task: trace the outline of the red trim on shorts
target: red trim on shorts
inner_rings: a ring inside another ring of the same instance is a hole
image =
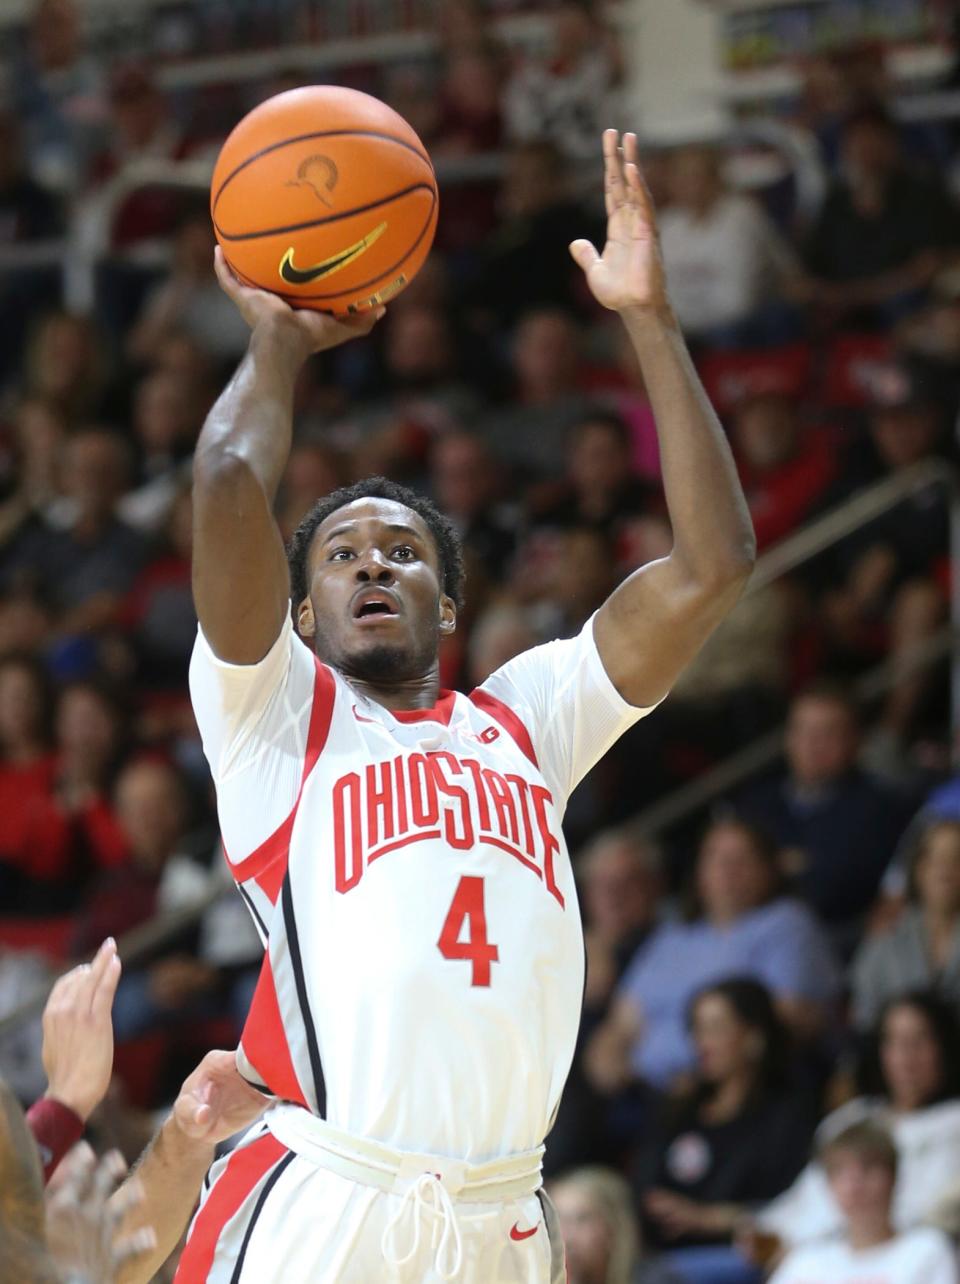
[[[204,1284],[213,1265],[218,1242],[226,1225],[237,1213],[254,1188],[269,1170],[287,1153],[287,1149],[269,1132],[249,1145],[234,1152],[197,1215],[174,1279],[174,1284]]]
[[[297,1103],[309,1108],[294,1067],[280,1011],[269,950],[265,954],[241,1038],[244,1054],[274,1095]]]
[[[336,684],[331,670],[314,657],[316,668],[310,720],[299,792],[290,813],[277,829],[250,855],[232,867],[234,880],[243,883],[253,878],[274,904],[277,900],[285,872],[293,826],[306,782],[317,762],[327,740],[336,696]]]
[[[517,714],[504,703],[489,693],[479,688],[471,692],[469,698],[473,704],[500,724],[508,733],[531,763],[539,769],[537,758],[529,732]]]

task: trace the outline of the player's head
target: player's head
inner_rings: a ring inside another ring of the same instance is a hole
[[[455,630],[457,610],[462,604],[464,574],[461,547],[454,527],[429,500],[406,488],[379,476],[338,489],[317,502],[300,524],[289,542],[292,600],[298,630],[322,659],[350,676],[373,682],[393,683],[422,677],[435,665],[440,638]]]

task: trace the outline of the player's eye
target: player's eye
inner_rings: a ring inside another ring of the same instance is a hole
[[[394,557],[404,561],[414,560],[416,556],[415,551],[409,546],[399,546],[393,550]]]
[[[346,560],[354,556],[353,550],[346,548],[337,548],[330,555],[329,560],[334,561]]]

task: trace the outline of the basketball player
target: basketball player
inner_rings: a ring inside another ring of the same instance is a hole
[[[671,555],[629,576],[575,638],[541,646],[510,661],[468,697],[438,689],[438,643],[455,629],[462,591],[462,563],[453,528],[426,500],[380,479],[321,498],[293,538],[288,559],[271,511],[290,448],[294,384],[304,360],[357,334],[357,329],[240,285],[218,257],[219,280],[253,329],[248,353],[203,428],[194,458],[194,589],[200,629],[190,668],[191,696],[216,787],[225,851],[267,949],[237,1058],[240,1073],[274,1102],[238,1149],[211,1169],[177,1276],[181,1284],[365,1284],[463,1281],[469,1284],[552,1284],[563,1279],[563,1250],[539,1181],[542,1149],[573,1055],[584,983],[583,945],[574,881],[561,827],[567,795],[610,745],[658,702],[737,598],[751,570],[754,546],[749,517],[723,434],[699,385],[668,303],[651,204],[639,172],[636,138],[604,134],[608,239],[602,254],[582,240],[570,247],[598,303],[619,313],[633,341],[659,425],[663,472],[675,542]]]

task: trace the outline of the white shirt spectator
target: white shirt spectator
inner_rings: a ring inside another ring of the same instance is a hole
[[[835,1136],[845,1128],[865,1118],[872,1118],[888,1126],[900,1156],[891,1217],[894,1228],[901,1232],[927,1221],[942,1194],[960,1178],[960,1100],[952,1100],[909,1113],[893,1114],[882,1100],[863,1098],[852,1101],[831,1114],[820,1126],[819,1137]],[[844,1233],[844,1219],[833,1198],[822,1166],[814,1161],[807,1166],[791,1187],[759,1213],[756,1220],[761,1229],[773,1233],[790,1246]],[[816,1277],[823,1281],[833,1281],[833,1275]]]
[[[603,129],[616,119],[618,102],[615,88],[616,70],[607,51],[599,48],[584,52],[575,65],[561,69],[545,62],[530,62],[520,67],[507,85],[504,108],[508,132],[511,138],[520,142],[545,138],[550,140],[570,159],[593,161],[598,160],[598,139]]]
[[[778,280],[791,271],[793,264],[791,253],[762,209],[751,199],[735,194],[720,195],[708,213],[699,217],[679,206],[668,207],[660,217],[661,241],[671,298],[680,324],[686,332],[694,334],[743,321],[776,296]]]
[[[848,1244],[833,1241],[811,1245],[791,1252],[771,1279],[770,1284],[958,1284],[956,1255],[948,1240],[941,1232],[928,1228],[918,1228],[870,1249],[855,1251]]]

